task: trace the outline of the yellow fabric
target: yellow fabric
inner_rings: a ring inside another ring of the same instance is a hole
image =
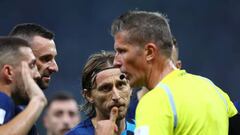
[[[183,70],[174,70],[169,74],[160,82],[168,86],[173,97],[174,103],[176,107],[177,117],[177,126],[174,130],[174,118],[173,113],[169,99],[169,97],[165,90],[158,86],[157,86],[152,90],[147,93],[140,101],[137,107],[136,114],[136,126],[135,135],[147,134],[152,135],[228,135],[228,122],[229,118],[235,115],[237,111],[233,104],[230,100],[227,94],[217,87],[209,80],[200,76],[194,75],[187,73]]]

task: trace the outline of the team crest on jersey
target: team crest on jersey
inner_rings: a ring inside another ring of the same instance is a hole
[[[6,113],[6,111],[0,108],[0,124],[3,124]]]

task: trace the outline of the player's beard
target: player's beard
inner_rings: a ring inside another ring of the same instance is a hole
[[[27,105],[29,101],[29,98],[27,93],[26,92],[27,87],[24,84],[23,78],[22,77],[20,73],[17,73],[16,80],[14,83],[14,85],[12,87],[13,91],[12,96],[13,99],[16,104],[25,105]]]
[[[43,81],[42,77],[35,79],[36,82],[41,89],[44,90],[48,88],[48,84]]]
[[[22,89],[17,88],[15,93],[12,94],[12,97],[15,103],[19,105],[27,105],[28,104],[30,100],[29,97],[28,97],[26,92]]]

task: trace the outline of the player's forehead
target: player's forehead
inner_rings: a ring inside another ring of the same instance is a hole
[[[70,110],[68,109],[73,110],[78,110],[78,107],[76,101],[72,99],[68,99],[70,100],[57,100],[53,101],[49,107],[49,110]]]
[[[51,55],[56,56],[57,54],[57,52],[55,44],[53,40],[52,39],[48,39],[40,36],[36,36],[32,38],[31,45],[32,43],[31,47],[35,55],[40,56],[47,55]]]
[[[119,68],[111,68],[113,69],[109,69],[99,72],[96,76],[96,83],[99,84],[103,83],[104,82],[109,82],[117,80],[120,80],[120,77],[122,74]]]

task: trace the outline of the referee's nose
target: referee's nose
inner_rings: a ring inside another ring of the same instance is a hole
[[[114,63],[113,61],[114,67],[116,67],[121,68],[122,64],[120,60],[120,55],[119,57],[118,53],[115,54]]]

